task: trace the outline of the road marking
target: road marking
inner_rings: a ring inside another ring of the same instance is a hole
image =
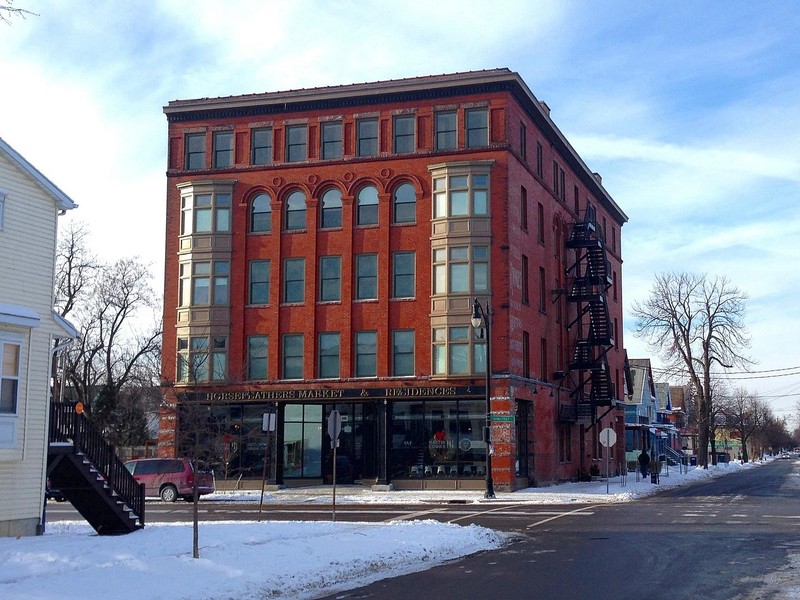
[[[452,519],[446,522],[453,523],[465,519],[472,517],[479,516],[491,513],[495,513],[507,510],[510,506],[506,505],[504,506],[499,506],[491,509],[479,511],[473,511],[463,515],[463,516]]]
[[[427,515],[439,513],[443,509],[437,508],[433,509],[411,513],[397,517],[394,517],[386,520],[383,522],[390,522],[400,520],[414,519],[415,518]]]
[[[554,516],[548,518],[529,525],[526,528],[530,529],[543,524],[554,520],[560,518],[567,516],[575,515],[579,513],[593,514],[595,513],[584,513],[596,507],[592,506],[588,506]]]

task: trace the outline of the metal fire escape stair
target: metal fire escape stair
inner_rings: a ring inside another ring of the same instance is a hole
[[[590,208],[586,212],[584,220],[575,222],[566,243],[567,247],[575,252],[575,261],[565,272],[572,280],[567,292],[567,300],[576,306],[576,317],[567,327],[568,331],[578,325],[578,334],[568,367],[569,371],[577,376],[578,385],[572,394],[577,404],[575,413],[578,421],[593,421],[597,406],[613,406],[616,395],[607,360],[607,353],[614,345],[614,334],[607,303],[608,291],[612,284],[610,264],[607,258],[604,241],[596,222],[594,210]]]
[[[76,412],[74,403],[52,403],[51,408],[47,474],[51,487],[57,489],[92,526],[99,535],[116,535],[130,533],[144,527],[145,523],[144,513],[145,503],[144,486],[136,482],[116,454],[113,447],[106,442],[85,416]]]

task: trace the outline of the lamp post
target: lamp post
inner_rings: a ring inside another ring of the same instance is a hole
[[[477,298],[474,298],[471,320],[471,324],[473,328],[477,329],[483,326],[486,331],[485,406],[486,414],[485,429],[486,451],[486,471],[485,492],[484,497],[488,499],[495,498],[492,473],[491,422],[491,406],[490,402],[491,398],[490,386],[491,370],[491,350],[490,309],[488,299],[485,312]]]

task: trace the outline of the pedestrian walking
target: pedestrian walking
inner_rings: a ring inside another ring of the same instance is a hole
[[[646,478],[649,470],[650,458],[646,450],[643,448],[638,458],[641,473],[643,478]]]

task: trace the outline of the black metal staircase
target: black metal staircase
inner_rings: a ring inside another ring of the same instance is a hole
[[[47,475],[52,487],[59,489],[63,495],[100,535],[114,535],[130,533],[144,527],[145,494],[143,484],[137,483],[116,454],[113,446],[107,443],[84,415],[77,413],[73,403],[51,403]]]
[[[596,222],[594,208],[588,207],[583,221],[574,222],[566,246],[574,252],[575,260],[565,273],[572,279],[567,292],[567,301],[576,306],[576,317],[567,327],[568,331],[577,326],[578,331],[567,369],[576,375],[578,383],[571,395],[576,403],[576,420],[593,422],[597,406],[613,406],[616,395],[607,360],[607,353],[614,345],[614,333],[608,310],[607,295],[612,283],[610,264],[607,258],[604,240]]]

